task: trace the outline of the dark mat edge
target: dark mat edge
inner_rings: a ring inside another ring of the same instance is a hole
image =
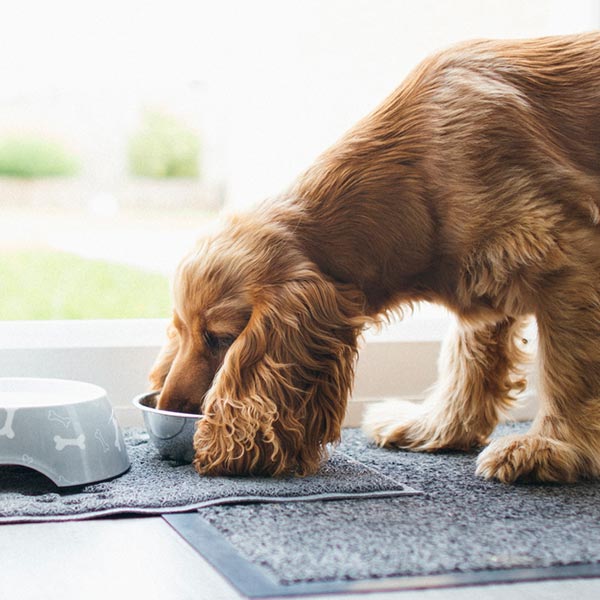
[[[503,584],[549,580],[600,577],[600,563],[592,563],[536,568],[499,569],[423,576],[388,577],[363,580],[302,582],[294,584],[280,584],[263,569],[241,556],[233,545],[215,528],[196,513],[162,515],[163,519],[199,554],[243,595],[249,598],[261,598],[336,593],[358,593],[443,588],[476,585]]]

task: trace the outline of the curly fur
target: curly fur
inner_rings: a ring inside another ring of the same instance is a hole
[[[351,386],[361,328],[420,300],[439,302],[456,313],[458,325],[443,346],[439,381],[424,404],[397,403],[374,407],[365,418],[365,429],[379,444],[428,451],[444,448],[466,449],[483,444],[522,386],[520,332],[526,317],[537,318],[540,341],[541,411],[528,434],[492,442],[479,456],[478,473],[508,482],[520,478],[565,481],[600,475],[600,144],[600,33],[521,41],[478,41],[460,45],[430,57],[381,105],[324,154],[280,197],[229,222],[220,233],[201,243],[180,265],[174,288],[174,317],[169,340],[150,375],[154,389],[162,389],[158,406],[205,413],[195,437],[195,466],[200,473],[308,474],[316,470],[329,444],[337,440]]]

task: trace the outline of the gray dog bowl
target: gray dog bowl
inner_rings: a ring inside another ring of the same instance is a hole
[[[194,456],[193,439],[197,423],[202,417],[196,414],[180,413],[156,409],[156,404],[159,393],[155,391],[139,395],[133,399],[133,404],[142,411],[145,425],[150,439],[157,449],[161,457],[185,463],[191,463]]]
[[[122,434],[105,390],[93,384],[56,379],[20,378],[0,378],[0,465],[19,465],[39,471],[61,487],[86,484],[108,479],[124,473],[130,465]]]

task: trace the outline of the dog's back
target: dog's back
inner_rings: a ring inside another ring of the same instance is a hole
[[[600,212],[600,33],[517,41],[476,41],[458,45],[424,60],[395,92],[332,147],[298,180],[290,195],[300,198],[306,216],[306,247],[314,261],[338,280],[356,282],[367,294],[374,312],[403,300],[419,298],[455,302],[449,296],[472,251],[486,247],[500,232],[511,237],[511,225],[524,219],[540,235],[531,240],[517,240],[517,245],[530,246],[534,256],[545,256],[546,246],[557,242],[550,232],[566,211],[582,223],[598,223]],[[372,237],[373,223],[379,233]]]
[[[522,41],[483,41],[460,45],[431,59],[435,65],[431,77],[434,83],[431,98],[437,118],[436,139],[454,137],[455,141],[464,141],[463,156],[478,178],[486,180],[486,162],[495,169],[540,172],[547,166],[557,177],[577,178],[580,185],[600,190],[600,32],[571,36],[552,37]]]

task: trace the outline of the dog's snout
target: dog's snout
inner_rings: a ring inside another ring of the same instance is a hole
[[[200,360],[198,356],[192,352],[184,352],[180,351],[172,364],[157,402],[157,408],[179,413],[198,414],[202,413],[202,405],[206,394],[212,382],[214,372],[206,361]]]
[[[171,394],[163,392],[158,396],[157,407],[159,410],[163,410],[181,413],[196,414],[200,414],[202,411],[201,403],[196,401],[190,397],[179,394]]]

